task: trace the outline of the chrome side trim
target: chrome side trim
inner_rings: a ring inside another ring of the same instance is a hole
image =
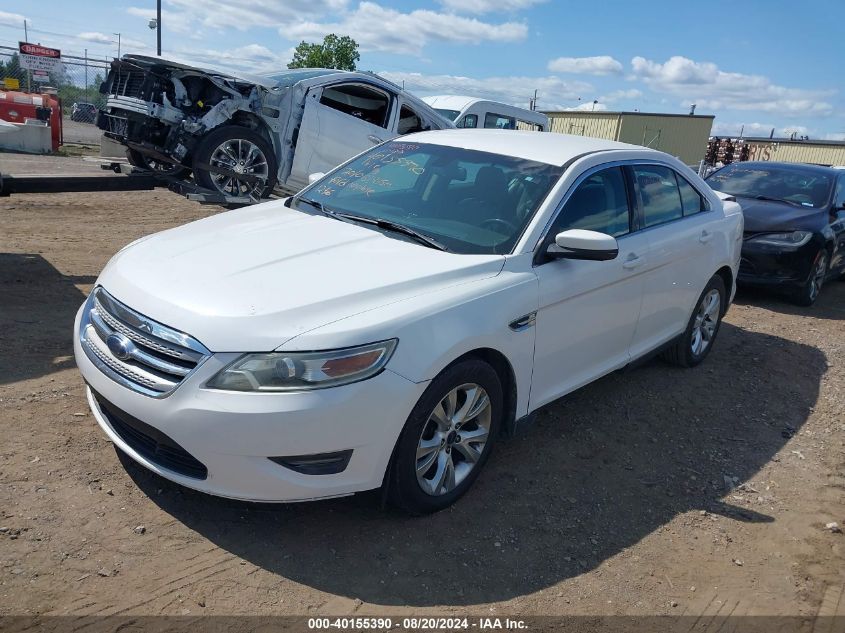
[[[537,312],[533,311],[509,323],[509,328],[514,331],[517,332],[523,331],[531,327],[535,324]]]

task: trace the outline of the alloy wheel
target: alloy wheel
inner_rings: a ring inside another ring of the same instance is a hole
[[[233,175],[214,173],[210,173],[213,184],[220,192],[230,196],[241,197],[247,196],[255,200],[260,199],[267,185],[269,174],[267,158],[264,153],[257,145],[246,139],[235,138],[226,140],[217,147],[210,156],[209,163],[212,167],[220,167],[235,173]],[[237,178],[241,174],[250,177],[249,180]]]
[[[819,256],[809,282],[809,298],[811,302],[815,301],[819,294],[827,273],[827,256],[823,253],[819,255]]]
[[[719,322],[721,306],[721,297],[719,291],[714,288],[709,291],[702,299],[697,311],[693,326],[691,341],[691,347],[692,353],[696,356],[700,356],[709,346],[715,335]]]
[[[459,386],[448,392],[434,408],[423,427],[416,451],[416,467],[417,481],[424,492],[432,496],[439,496],[451,492],[473,471],[482,455],[490,433],[492,410],[490,399],[484,388],[474,383],[468,383]]]

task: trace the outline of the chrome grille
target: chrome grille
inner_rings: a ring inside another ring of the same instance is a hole
[[[125,117],[120,117],[103,113],[100,113],[103,123],[99,126],[105,131],[118,136],[125,137],[128,133],[128,121]]]
[[[114,75],[109,92],[112,95],[126,96],[139,98],[143,97],[142,92],[145,77],[145,73],[140,71],[132,71],[120,70]]]
[[[80,327],[80,341],[87,356],[102,372],[114,380],[136,391],[152,397],[164,397],[171,392],[211,354],[207,349],[190,336],[147,318],[117,301],[99,286],[94,291],[85,304]]]

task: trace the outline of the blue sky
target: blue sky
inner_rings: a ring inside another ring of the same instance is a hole
[[[361,46],[360,68],[378,72],[420,94],[474,94],[525,106],[537,88],[539,109],[591,108],[613,110],[633,110],[684,113],[696,102],[698,114],[716,114],[714,133],[725,134],[767,135],[774,127],[778,136],[795,132],[819,139],[845,139],[845,106],[842,63],[845,57],[845,3],[840,0],[698,2],[663,1],[453,0],[164,0],[163,56],[260,72],[284,68],[299,40],[318,41],[328,32],[351,35]],[[24,17],[30,24],[30,40],[62,48],[64,52],[106,56],[116,54],[115,32],[121,32],[123,52],[154,53],[155,35],[146,22],[155,12],[155,0],[43,0],[39,2],[0,1],[0,45],[14,45],[22,38]]]

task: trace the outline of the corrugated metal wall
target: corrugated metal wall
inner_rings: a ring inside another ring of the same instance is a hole
[[[714,117],[704,116],[665,116],[650,114],[622,112],[624,113],[581,111],[568,111],[566,112],[546,112],[551,122],[550,131],[559,133],[580,135],[619,141],[654,148],[678,157],[687,164],[694,165],[703,160]]]
[[[546,112],[550,119],[550,131],[552,132],[616,140],[618,131],[620,116],[617,112],[613,114],[571,111],[572,112]]]
[[[845,165],[845,145],[815,144],[810,141],[794,142],[748,140],[744,142],[749,146],[749,160],[777,161],[811,163],[827,165]]]
[[[704,158],[713,122],[713,117],[693,116],[665,116],[645,115],[634,113],[623,113],[619,134],[616,140],[660,150],[678,158],[686,164],[694,165]]]

